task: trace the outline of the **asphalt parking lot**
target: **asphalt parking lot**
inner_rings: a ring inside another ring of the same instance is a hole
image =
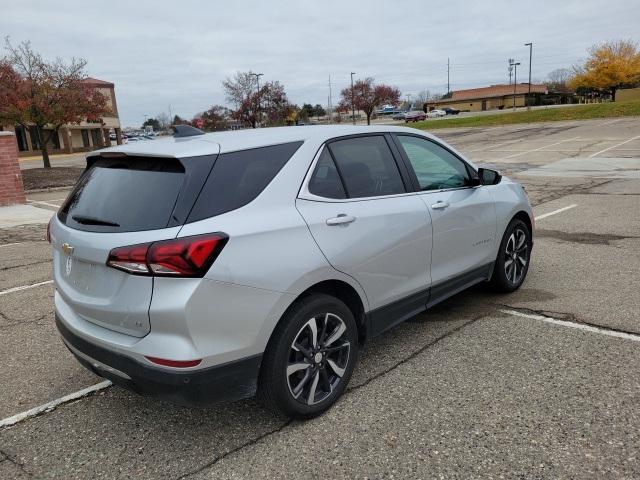
[[[0,228],[0,478],[170,478],[640,478],[640,118],[624,118],[485,128],[439,130],[435,132],[479,164],[492,165],[524,183],[538,219],[531,268],[522,289],[510,295],[497,295],[480,288],[471,289],[367,343],[347,393],[328,414],[308,422],[289,421],[264,411],[252,400],[202,409],[189,409],[138,396],[108,385],[81,367],[63,346],[54,327],[49,247],[43,240],[44,224]],[[65,196],[65,190],[28,195],[32,206],[55,211]],[[95,386],[87,395],[64,400],[65,396]],[[42,411],[14,417],[42,405]]]

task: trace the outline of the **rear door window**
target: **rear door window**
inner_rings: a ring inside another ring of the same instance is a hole
[[[220,154],[188,218],[189,223],[218,215],[242,207],[255,199],[273,179],[303,143],[303,141]]]
[[[346,193],[332,157],[327,148],[325,148],[320,156],[313,174],[310,180],[308,189],[311,194],[326,198],[341,199],[346,198]]]
[[[391,151],[384,137],[376,135],[351,138],[330,142],[329,147],[332,153],[349,198],[371,197],[404,193],[405,189],[400,173]]]
[[[69,227],[80,230],[104,232],[122,232],[161,229],[176,221],[173,215],[178,203],[178,199],[191,197],[189,208],[196,196],[181,194],[184,184],[189,184],[197,193],[201,188],[204,177],[196,187],[189,181],[190,177],[207,176],[215,157],[194,159],[194,172],[189,172],[180,160],[171,158],[126,157],[110,158],[97,157],[89,160],[90,164],[58,214],[61,221]]]

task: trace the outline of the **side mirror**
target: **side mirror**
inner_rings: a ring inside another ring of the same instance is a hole
[[[478,168],[478,174],[480,181],[480,185],[495,185],[501,182],[502,176],[498,171],[485,168]]]

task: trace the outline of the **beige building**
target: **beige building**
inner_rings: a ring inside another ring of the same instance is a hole
[[[100,92],[107,98],[108,115],[103,116],[100,122],[92,123],[85,121],[78,124],[68,124],[62,127],[52,138],[48,145],[49,154],[62,153],[84,152],[112,145],[110,134],[115,134],[114,143],[122,144],[121,127],[119,118],[114,84],[109,82],[93,78],[88,78],[83,81]],[[25,129],[21,126],[4,125],[0,126],[0,130],[14,131],[20,156],[34,155],[40,148],[40,142],[35,127]],[[45,127],[45,138],[49,133]]]
[[[514,104],[514,85],[505,84],[486,87],[453,91],[451,98],[427,102],[428,109],[448,107],[462,111],[479,111],[508,108],[513,108]],[[525,101],[529,91],[529,85],[525,83],[515,85],[515,106],[518,107],[526,106]],[[549,94],[546,85],[531,84],[531,96],[530,105],[535,104],[534,99],[536,96]]]
[[[640,87],[638,88],[632,88],[618,89],[616,92],[616,102],[633,101],[640,101]]]

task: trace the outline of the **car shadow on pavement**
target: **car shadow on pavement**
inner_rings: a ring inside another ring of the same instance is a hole
[[[284,428],[305,428],[304,422],[293,422],[264,409],[253,399],[196,408],[178,406],[153,398],[139,396],[113,385],[105,390],[4,431],[0,433],[0,450],[15,456],[37,472],[55,471],[70,476],[88,473],[113,475],[115,471],[143,478],[169,477],[174,478],[209,466],[228,454],[260,440]],[[361,351],[359,361],[345,396],[385,375],[431,346],[488,313],[492,308],[485,298],[486,292],[472,290],[456,296],[367,342]],[[46,452],[41,451],[45,438],[56,438],[55,442],[46,442]]]

